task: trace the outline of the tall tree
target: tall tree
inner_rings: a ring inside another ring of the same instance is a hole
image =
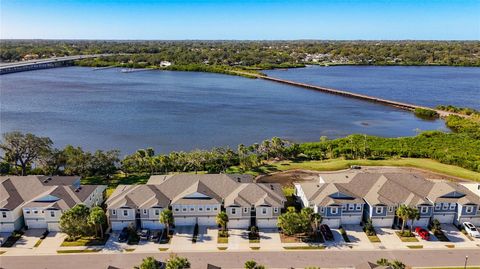
[[[72,208],[68,210],[63,213],[60,219],[60,230],[68,235],[69,238],[73,240],[79,237],[83,236],[90,235],[91,231],[91,226],[89,220],[90,211],[88,207],[82,204],[77,204]]]
[[[406,221],[408,220],[409,214],[409,208],[405,205],[403,204],[399,206],[396,211],[397,216],[401,218],[402,220],[402,227],[401,229],[402,235],[405,229]]]
[[[172,211],[169,209],[165,209],[160,213],[159,222],[164,224],[166,228],[167,236],[167,237],[169,236],[169,232],[170,226],[174,223],[174,219]]]
[[[107,217],[104,211],[101,207],[97,206],[94,206],[90,211],[89,218],[88,216],[88,221],[95,229],[96,234],[98,237],[98,231],[100,231],[101,238],[105,237],[104,236],[104,227],[107,221]]]
[[[51,151],[52,141],[47,137],[38,137],[30,133],[24,134],[17,132],[11,132],[3,134],[3,142],[0,145],[0,149],[4,151],[4,155],[2,159],[11,164],[21,169],[21,174],[22,176],[27,174],[27,169],[31,166],[33,162],[37,160],[41,154]]]
[[[225,211],[222,211],[218,213],[216,217],[216,223],[221,226],[222,230],[223,231],[225,232],[226,231],[226,227],[228,222],[229,221],[228,216]]]
[[[139,265],[141,266],[135,266],[134,269],[160,269],[161,267],[159,263],[155,258],[151,257],[147,257],[143,259],[141,264]]]

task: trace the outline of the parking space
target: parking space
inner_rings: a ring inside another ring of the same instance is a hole
[[[228,249],[231,250],[250,250],[249,238],[248,237],[248,232],[247,230],[239,229],[229,229],[229,236]]]
[[[197,237],[196,248],[200,248],[199,247],[203,250],[216,250],[217,248],[218,228],[214,227],[204,226],[199,226],[199,232]]]
[[[350,241],[351,245],[363,249],[374,249],[374,246],[370,241],[360,225],[344,225],[344,228]]]
[[[34,246],[38,241],[42,235],[46,230],[47,229],[30,229],[25,231],[24,235],[17,241],[13,247],[16,248],[33,249]]]
[[[179,251],[189,250],[192,249],[192,240],[193,236],[194,226],[176,226],[174,234],[171,240],[171,250],[174,251],[176,250]]]
[[[391,249],[395,249],[404,248],[404,244],[400,239],[395,233],[395,230],[394,230],[390,228],[380,228],[376,227],[375,230],[377,235],[381,241],[381,243],[384,248]]]
[[[58,232],[50,232],[48,235],[36,249],[36,253],[49,254],[55,254],[57,250],[63,242],[65,240],[66,234]]]
[[[128,247],[127,243],[122,243],[118,242],[119,232],[112,232],[103,249],[102,252],[107,253],[121,252],[124,249],[128,248]]]
[[[335,248],[340,249],[348,247],[342,236],[339,230],[340,229],[331,229],[334,239],[331,241],[325,241],[325,246],[328,248]]]
[[[442,224],[442,229],[447,238],[449,239],[451,243],[455,243],[457,247],[475,247],[477,243],[475,241],[471,241],[468,237],[458,230],[454,225],[450,224]]]
[[[260,248],[264,250],[282,250],[283,248],[281,242],[280,236],[278,230],[279,229],[261,229],[259,230],[260,240]]]

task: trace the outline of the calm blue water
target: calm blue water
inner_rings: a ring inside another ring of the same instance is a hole
[[[11,74],[0,76],[0,132],[16,130],[51,137],[58,147],[70,144],[81,146],[89,150],[119,148],[125,155],[137,149],[152,146],[159,152],[228,146],[235,147],[240,143],[249,144],[276,136],[297,141],[317,141],[322,134],[332,138],[355,133],[362,133],[392,137],[414,135],[416,129],[445,129],[443,121],[423,121],[408,112],[377,104],[317,92],[271,82],[217,74],[182,72],[154,71],[123,73],[118,69],[94,71],[90,68],[69,67]],[[387,86],[381,78],[366,81],[351,79],[364,73],[364,68],[347,68],[343,79],[352,86],[356,80],[359,88],[379,82]],[[319,74],[312,68],[287,71],[268,71],[286,76],[296,73],[300,81],[312,73]],[[477,103],[460,85],[449,101],[462,100]],[[448,92],[443,81],[437,84],[434,92],[428,94],[432,99],[443,98],[441,92]],[[464,79],[456,77],[450,73],[468,69],[463,69],[445,69],[445,76],[462,85]],[[436,78],[425,69],[418,80],[435,82]],[[424,93],[414,95],[416,103],[423,103],[427,99]],[[397,79],[401,82],[402,70],[411,74],[410,68],[397,68]],[[438,74],[438,69],[432,68],[432,73]],[[403,80],[411,80],[410,75]]]
[[[283,70],[270,70],[265,72],[270,76],[335,88],[378,97],[415,104],[434,107],[438,105],[451,105],[469,107],[480,110],[480,68],[458,67],[414,67],[392,66],[334,66],[328,67],[310,66],[306,68]]]

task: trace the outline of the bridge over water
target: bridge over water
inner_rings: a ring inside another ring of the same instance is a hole
[[[436,111],[441,117],[445,117],[449,115],[456,115],[462,117],[468,117],[468,116],[461,114],[439,110],[423,106],[390,100],[367,95],[360,94],[342,90],[335,89],[314,85],[298,82],[252,73],[239,71],[234,71],[234,73],[271,81],[309,89],[326,93],[373,102],[398,108],[411,111],[415,110],[417,108],[428,109]],[[60,57],[19,62],[9,63],[0,63],[0,75],[5,74],[32,70],[50,68],[73,65],[74,60],[103,57],[115,55],[116,54],[95,54],[93,55],[83,55]]]
[[[92,58],[104,57],[114,55],[112,54],[94,54],[92,55],[77,55],[73,56],[57,57],[45,59],[38,59],[34,60],[17,62],[5,63],[0,63],[0,75],[4,74],[35,70],[67,66],[73,65],[73,61]]]

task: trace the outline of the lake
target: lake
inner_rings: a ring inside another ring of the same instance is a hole
[[[15,130],[51,137],[57,147],[72,144],[89,150],[118,148],[125,154],[131,153],[140,148],[153,147],[158,152],[177,150],[205,149],[217,146],[228,146],[235,148],[239,143],[250,144],[275,136],[298,142],[307,141],[316,141],[323,135],[333,138],[355,133],[362,133],[390,137],[414,135],[419,130],[446,130],[442,120],[427,121],[416,118],[412,113],[381,105],[318,92],[262,80],[208,73],[153,71],[125,73],[115,68],[95,71],[85,67],[67,67],[10,74],[0,76],[0,128],[2,133]],[[376,67],[369,73],[365,67],[317,67],[300,69],[266,71],[271,75],[343,89],[363,91],[368,94],[405,101],[401,99],[410,96],[409,102],[423,105],[445,104],[460,104],[479,108],[478,99],[472,98],[472,84],[478,91],[479,69],[434,67],[420,68],[420,73],[409,67]],[[469,73],[477,74],[476,78],[464,78]],[[401,84],[408,85],[408,95]],[[424,87],[425,83],[430,85],[427,91]]]

